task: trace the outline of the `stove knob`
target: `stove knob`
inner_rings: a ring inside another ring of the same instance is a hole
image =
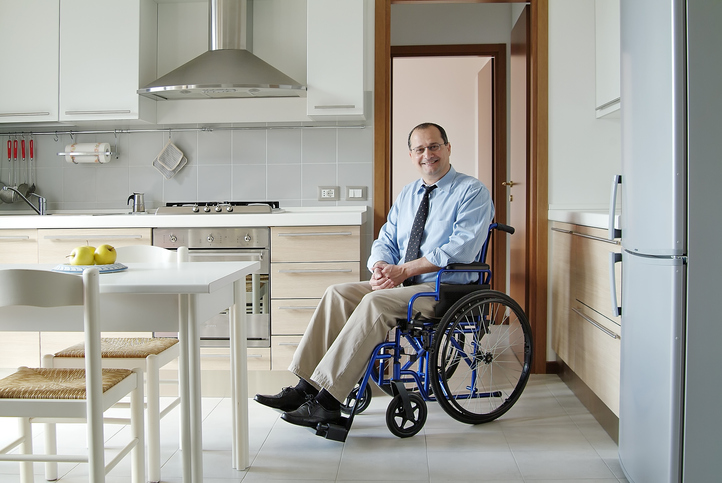
[[[169,238],[170,238],[170,241],[174,243],[177,242],[177,236],[173,234],[171,234]]]
[[[218,205],[216,205],[214,209],[215,209],[216,212],[220,212],[222,211],[222,207]]]
[[[214,239],[213,235],[209,235],[207,238],[207,240],[210,244],[211,243],[215,240]]]
[[[246,234],[244,238],[244,239],[247,243],[251,241],[252,239],[250,235],[248,234]]]
[[[230,205],[229,204],[226,208],[226,211],[230,213],[231,212],[233,212],[233,207]]]
[[[203,211],[207,213],[210,212],[210,207],[206,205],[203,209]]]
[[[198,205],[194,205],[191,210],[195,213],[199,212],[199,208]]]

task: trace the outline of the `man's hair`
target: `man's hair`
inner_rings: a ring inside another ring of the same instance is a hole
[[[448,142],[448,138],[445,130],[439,125],[434,123],[426,122],[418,125],[413,128],[410,132],[408,136],[407,144],[409,149],[411,149],[411,137],[413,133],[417,130],[421,130],[426,129],[431,127],[435,127],[439,131],[443,141],[446,145]]]

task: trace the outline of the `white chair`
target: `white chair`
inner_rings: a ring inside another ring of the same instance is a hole
[[[160,482],[161,463],[160,440],[160,420],[179,404],[180,398],[176,397],[161,410],[160,383],[178,384],[178,379],[170,381],[160,379],[160,369],[167,364],[179,357],[178,338],[154,338],[101,338],[101,354],[103,368],[114,368],[137,369],[145,373],[146,413],[146,440],[149,482]],[[118,263],[179,263],[188,259],[187,248],[182,247],[177,252],[160,247],[143,245],[116,247]],[[85,353],[84,345],[80,343],[45,357],[44,364],[50,367],[77,367],[82,365]],[[50,465],[46,472],[46,479],[53,479],[57,477],[57,469]],[[48,439],[54,438],[52,428],[48,434]]]
[[[0,330],[18,331],[77,330],[83,326],[86,348],[85,369],[57,369],[21,367],[18,371],[0,381],[0,416],[20,418],[21,436],[0,450],[0,461],[21,461],[20,473],[22,483],[34,482],[33,462],[89,462],[89,481],[93,483],[105,482],[105,476],[119,461],[130,453],[132,461],[132,482],[145,483],[145,457],[143,431],[143,387],[141,371],[122,369],[101,369],[100,352],[100,306],[97,268],[88,268],[81,276],[46,271],[13,269],[0,271]],[[46,454],[33,454],[31,423],[63,422],[87,422],[87,453],[80,455],[57,455],[53,449],[46,448]],[[105,460],[103,412],[129,394],[131,399],[131,441],[106,465]],[[8,453],[18,447],[19,453]]]

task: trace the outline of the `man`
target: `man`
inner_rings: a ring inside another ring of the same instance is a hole
[[[285,411],[281,417],[290,423],[314,427],[319,423],[337,422],[340,417],[340,406],[363,374],[375,346],[384,340],[399,318],[405,318],[409,300],[415,293],[433,291],[437,271],[451,263],[469,263],[478,260],[494,211],[489,191],[475,178],[456,172],[450,163],[451,145],[444,129],[437,124],[423,123],[411,130],[408,140],[410,158],[421,174],[421,179],[404,187],[391,209],[377,239],[372,246],[367,268],[373,273],[370,281],[333,285],[326,290],[295,353],[289,370],[300,378],[297,386],[285,388],[277,395],[256,395],[255,400],[264,405]],[[414,304],[414,311],[431,317],[436,302],[430,297],[419,297]],[[468,283],[475,280],[476,274],[460,273],[446,276],[444,283]]]

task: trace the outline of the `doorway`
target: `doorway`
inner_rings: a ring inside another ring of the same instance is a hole
[[[391,149],[390,166],[391,200],[395,199],[403,186],[418,178],[418,172],[409,162],[406,141],[409,130],[421,122],[435,122],[447,129],[453,149],[451,161],[457,171],[476,177],[490,190],[496,210],[496,220],[504,220],[506,203],[504,191],[494,189],[506,175],[506,46],[502,44],[485,45],[445,45],[391,47],[391,94]],[[506,273],[507,236],[499,231],[493,235],[490,250],[491,256],[487,261],[496,273]],[[505,292],[507,277],[494,277],[493,282],[494,289]],[[426,79],[418,73],[430,70],[435,74]]]

